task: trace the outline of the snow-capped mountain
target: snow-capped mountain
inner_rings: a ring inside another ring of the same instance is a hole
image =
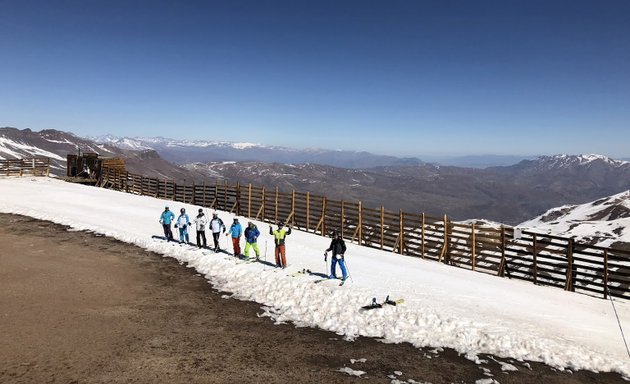
[[[151,149],[167,147],[172,148],[186,148],[190,147],[205,148],[209,147],[228,148],[236,150],[240,150],[252,148],[281,148],[279,147],[272,147],[259,144],[240,142],[228,142],[201,140],[179,140],[161,137],[120,137],[108,134],[103,136],[89,137],[89,139],[99,143],[103,143],[126,149]]]
[[[367,168],[377,166],[406,165],[420,165],[424,163],[416,158],[400,158],[392,156],[377,155],[366,152],[307,148],[301,149],[265,145],[246,142],[233,142],[202,140],[178,140],[160,137],[118,137],[110,135],[91,138],[95,141],[130,149],[145,148],[155,149],[164,159],[180,164],[206,162],[239,161],[251,161],[269,163],[280,163],[303,164],[308,163],[326,165],[347,168]]]
[[[93,152],[105,156],[111,156],[118,152],[117,148],[104,145],[98,145],[92,141],[81,138],[71,133],[54,130],[44,130],[37,132],[32,131],[29,129],[20,130],[15,128],[0,128],[0,159],[16,159],[32,157],[47,157],[51,158],[51,171],[55,174],[65,174],[66,170],[66,155],[72,153],[77,153],[79,150],[83,152]]]
[[[115,146],[107,142],[99,144],[89,139],[79,137],[69,132],[54,130],[44,130],[37,132],[27,129],[22,130],[14,128],[0,128],[0,159],[14,159],[34,157],[51,157],[51,173],[60,176],[66,176],[66,159],[68,154],[75,154],[79,152],[93,152],[102,157],[122,157],[126,159],[127,170],[152,177],[175,180],[188,180],[203,179],[204,176],[172,164],[164,160],[153,150],[147,147],[137,146],[130,142],[128,146]]]
[[[568,168],[576,166],[590,166],[602,163],[614,167],[628,166],[630,163],[627,161],[612,159],[606,156],[595,154],[579,155],[575,155],[559,154],[561,155],[545,156],[541,156],[531,161],[533,166],[549,169],[558,168]]]
[[[578,205],[566,205],[551,209],[534,219],[521,223],[519,227],[526,227],[542,232],[570,237],[574,236],[588,243],[597,245],[630,248],[630,190],[584,204]]]

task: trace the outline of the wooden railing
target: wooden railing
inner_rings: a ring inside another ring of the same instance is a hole
[[[241,216],[272,223],[281,221],[302,230],[326,236],[332,230],[340,231],[345,238],[364,246],[386,250],[405,255],[434,260],[474,271],[529,281],[539,285],[551,286],[606,298],[610,295],[630,300],[630,251],[581,244],[571,238],[542,234],[507,226],[497,227],[451,222],[446,215],[439,217],[419,213],[389,212],[382,207],[375,209],[364,207],[361,202],[340,201],[297,191],[287,192],[249,185],[207,184],[180,185],[173,182],[105,168],[99,186],[226,211]]]
[[[22,176],[26,175],[43,176],[49,176],[50,170],[50,158],[26,158],[22,159],[14,159],[0,160],[0,176]]]

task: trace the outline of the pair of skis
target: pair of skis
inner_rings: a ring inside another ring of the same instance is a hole
[[[390,299],[389,295],[388,295],[385,300],[385,301],[381,303],[377,302],[377,301],[376,297],[373,298],[371,304],[361,307],[359,311],[366,311],[375,309],[382,308],[387,305],[397,306],[398,305],[403,303],[405,299]]]
[[[343,286],[347,280],[348,279],[344,280],[339,278],[323,278],[321,279],[315,280],[314,283],[317,284],[327,281],[338,279],[342,280],[341,281],[339,284],[339,286]]]
[[[299,277],[311,274],[312,273],[310,269],[303,269],[300,271],[298,271],[291,274],[291,277]]]

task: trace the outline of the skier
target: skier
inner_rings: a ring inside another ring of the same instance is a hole
[[[191,224],[189,218],[189,217],[186,213],[184,208],[180,208],[180,214],[177,219],[175,226],[177,228],[179,228],[180,243],[189,242],[188,226],[192,225]]]
[[[324,252],[325,260],[327,260],[328,252],[332,251],[331,264],[331,273],[329,277],[331,279],[336,279],[336,264],[338,263],[341,269],[342,273],[342,281],[345,281],[347,278],[347,271],[345,265],[344,259],[344,255],[346,251],[346,246],[341,234],[335,231],[333,234],[333,239],[328,249]]]
[[[275,259],[277,267],[286,268],[287,264],[286,260],[285,247],[285,240],[286,236],[291,234],[291,229],[292,228],[288,227],[288,231],[284,229],[283,223],[278,223],[278,228],[274,231],[270,225],[269,231],[270,235],[274,235],[275,249]]]
[[[197,211],[199,212],[197,216],[194,221],[196,225],[196,236],[197,246],[202,249],[202,245],[201,238],[203,241],[203,247],[205,248],[207,245],[205,232],[207,223],[207,219],[202,209],[201,208]]]
[[[219,237],[221,232],[226,233],[226,228],[222,220],[218,217],[217,213],[213,213],[213,217],[211,221],[209,226],[213,236],[214,246],[214,252],[220,252],[219,241]]]
[[[243,232],[242,227],[237,218],[234,218],[233,223],[230,228],[226,236],[231,235],[234,252],[234,256],[238,256],[241,254],[240,243],[240,238]]]
[[[168,206],[166,206],[163,212],[160,217],[159,221],[163,225],[163,229],[165,237],[169,243],[172,239],[173,241],[173,236],[171,228],[171,222],[175,219],[175,215],[170,211]]]
[[[256,256],[256,260],[259,260],[260,253],[259,248],[257,244],[257,239],[260,234],[260,232],[257,228],[255,224],[250,221],[244,232],[244,234],[246,241],[244,254],[246,258],[249,258],[249,251],[250,247],[254,249]]]

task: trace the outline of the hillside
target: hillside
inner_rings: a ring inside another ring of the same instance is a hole
[[[15,159],[38,156],[51,158],[51,174],[59,176],[66,176],[66,155],[80,152],[93,152],[102,157],[121,157],[125,159],[127,168],[130,171],[152,177],[165,178],[180,181],[189,180],[202,180],[205,176],[177,166],[162,159],[157,152],[149,148],[124,148],[107,144],[99,144],[91,140],[78,137],[71,133],[57,130],[44,130],[37,132],[27,129],[22,130],[6,127],[0,129],[0,159]]]
[[[186,164],[186,168],[204,173],[210,177],[272,187],[277,185],[285,190],[296,189],[343,200],[362,200],[366,206],[378,207],[382,204],[389,210],[403,209],[408,212],[424,212],[437,215],[446,213],[454,219],[482,218],[511,224],[515,224],[540,214],[550,208],[569,203],[583,203],[596,198],[613,194],[630,188],[630,163],[595,158],[589,162],[580,160],[584,156],[571,156],[573,163],[559,162],[565,155],[541,158],[536,161],[524,161],[514,166],[483,169],[438,166],[434,165],[377,167],[364,169],[351,169],[312,164],[291,164],[248,162],[223,162]]]
[[[584,204],[578,205],[566,205],[551,209],[534,219],[523,222],[519,226],[533,229],[537,231],[569,237],[575,237],[588,243],[607,247],[610,246],[623,249],[630,249],[630,190],[621,193]]]
[[[416,158],[402,158],[391,156],[377,155],[367,152],[321,149],[298,149],[275,146],[271,146],[245,142],[229,142],[202,140],[180,140],[158,137],[140,138],[118,137],[109,135],[90,138],[97,142],[129,149],[148,148],[156,150],[162,157],[169,161],[180,164],[203,162],[220,162],[224,161],[303,164],[310,163],[347,168],[367,168],[376,166],[397,165],[419,165],[424,163]]]

